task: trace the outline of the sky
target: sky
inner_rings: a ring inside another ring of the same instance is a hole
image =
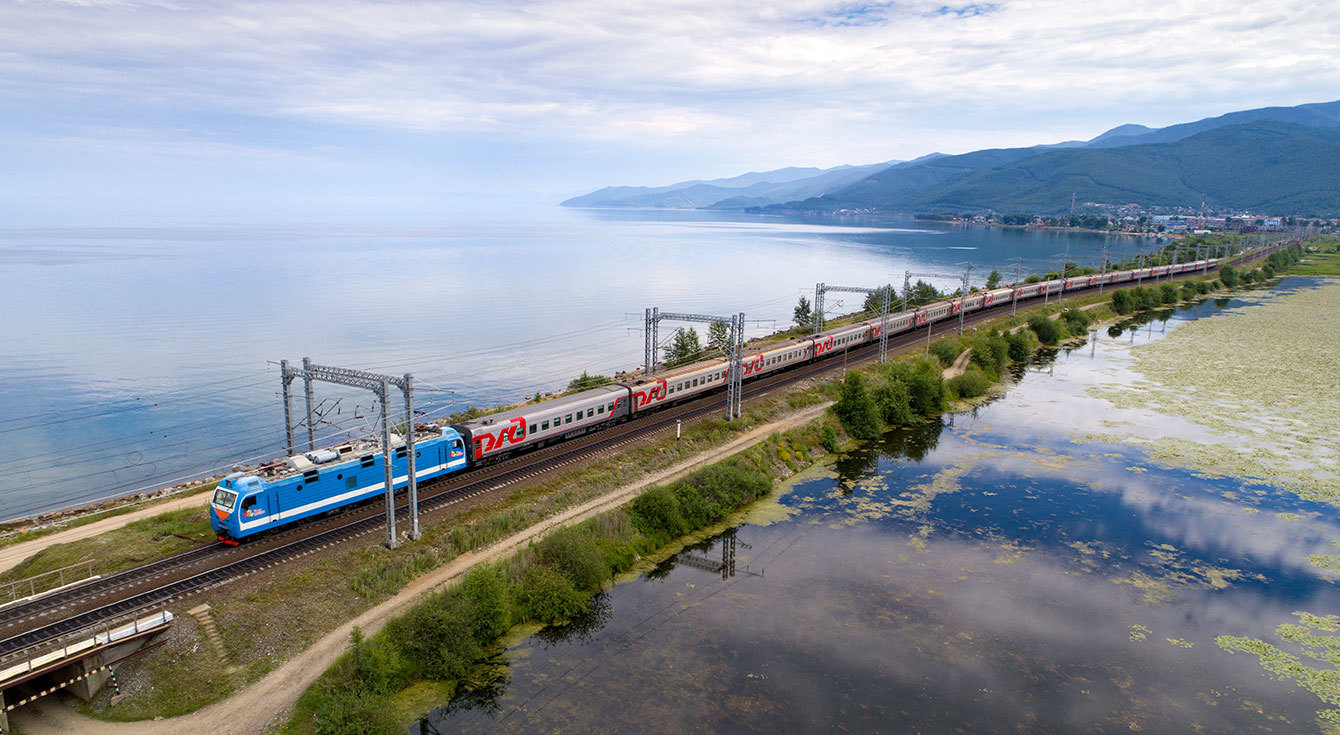
[[[0,4],[0,227],[238,222],[439,224],[466,213],[491,214],[519,206],[545,206],[606,185],[657,185],[795,165],[824,167],[1093,137],[1119,123],[1166,125],[1256,107],[1340,99],[1340,2],[1323,1],[1155,0],[1040,0],[969,3],[674,0],[651,2],[403,2],[399,0],[3,0]]]

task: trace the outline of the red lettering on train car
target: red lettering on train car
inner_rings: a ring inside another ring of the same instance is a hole
[[[667,397],[668,393],[668,386],[666,380],[661,380],[647,389],[640,389],[636,394],[637,399],[636,408],[641,409],[646,407],[655,401],[661,400]],[[616,400],[615,405],[619,402]]]

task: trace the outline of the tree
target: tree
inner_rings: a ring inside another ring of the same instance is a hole
[[[606,376],[600,375],[589,375],[585,369],[580,376],[571,380],[567,388],[568,391],[573,392],[585,390],[605,385],[613,381]]]
[[[1219,280],[1228,288],[1232,288],[1238,284],[1238,274],[1237,269],[1230,265],[1224,265],[1220,270]]]
[[[985,283],[986,290],[992,290],[998,288],[1002,279],[1001,275],[997,269],[993,269],[988,276]]]
[[[890,311],[896,310],[893,297],[895,292],[891,284],[886,284],[883,288],[867,294],[863,306],[863,311],[877,314],[881,313],[883,307],[884,291],[887,290],[890,296]]]
[[[856,439],[871,439],[879,437],[882,427],[878,406],[868,390],[863,376],[856,371],[847,374],[840,389],[839,399],[834,405],[834,411],[846,431]]]
[[[718,351],[722,353],[726,353],[730,347],[729,330],[727,322],[723,321],[714,321],[709,326],[707,334],[707,347],[709,351]]]
[[[930,303],[940,298],[941,294],[934,286],[919,279],[904,294],[910,306],[917,306]]]
[[[814,320],[814,316],[810,302],[804,295],[801,295],[793,312],[793,320],[798,328],[804,329],[813,326]]]
[[[666,350],[665,364],[669,367],[673,367],[694,362],[701,357],[702,349],[696,329],[691,327],[686,330],[681,328],[676,333],[671,343]]]

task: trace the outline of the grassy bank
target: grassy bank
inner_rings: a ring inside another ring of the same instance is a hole
[[[496,652],[501,637],[515,625],[560,623],[583,613],[592,597],[638,560],[686,534],[709,526],[769,493],[775,478],[791,473],[826,453],[824,445],[834,446],[837,434],[830,420],[822,419],[771,438],[675,483],[650,488],[628,504],[574,526],[559,529],[512,558],[471,570],[460,584],[426,598],[405,615],[390,622],[381,632],[366,639],[356,632],[348,652],[303,695],[284,731],[290,733],[391,733],[404,731],[405,723],[422,714],[424,684],[438,697],[446,697],[489,653]]]
[[[0,575],[0,586],[85,561],[93,561],[92,573],[105,575],[150,561],[201,543],[212,542],[214,538],[205,507],[173,511],[132,522],[123,527],[89,538],[50,546]]]
[[[97,506],[78,508],[50,513],[34,519],[21,519],[0,524],[0,532],[8,534],[0,537],[0,548],[51,535],[63,531],[133,512],[188,496],[213,491],[217,485],[217,480],[201,484],[165,494],[150,498],[127,502],[124,498]]]

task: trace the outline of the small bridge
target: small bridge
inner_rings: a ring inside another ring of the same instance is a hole
[[[171,628],[175,616],[164,607],[158,606],[116,616],[78,630],[0,656],[0,733],[9,733],[8,713],[16,708],[64,689],[89,702],[111,676],[116,665],[137,654],[162,644],[161,635]]]

